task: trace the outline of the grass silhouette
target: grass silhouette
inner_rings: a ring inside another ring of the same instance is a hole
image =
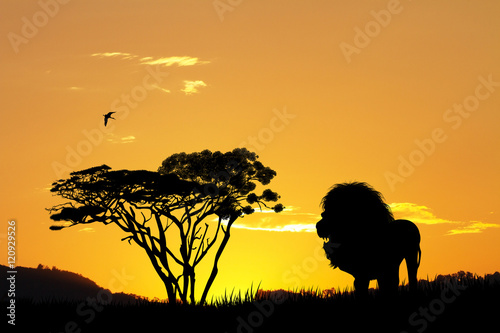
[[[213,298],[209,304],[204,306],[185,304],[172,305],[164,302],[139,299],[133,302],[112,302],[105,304],[49,299],[37,302],[27,299],[16,300],[16,327],[48,332],[130,332],[160,330],[171,330],[187,332],[226,332],[327,331],[343,332],[372,331],[395,332],[469,332],[482,331],[499,325],[500,301],[500,273],[480,277],[469,273],[460,272],[455,274],[435,277],[432,281],[420,280],[418,292],[412,294],[407,286],[400,286],[396,299],[383,298],[376,290],[371,290],[367,297],[360,299],[349,289],[332,293],[323,293],[318,289],[284,290],[264,291],[252,285],[244,294],[232,292]]]

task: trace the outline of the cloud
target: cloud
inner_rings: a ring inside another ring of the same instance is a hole
[[[245,219],[240,219],[231,227],[241,229],[279,232],[316,232],[316,224],[320,217],[318,214],[300,212],[301,207],[291,206],[287,206],[282,212],[276,213],[272,210],[262,210],[256,209],[254,214]],[[261,214],[270,215],[261,217]]]
[[[425,224],[435,224],[452,223],[456,223],[456,222],[439,218],[434,215],[428,207],[411,203],[391,203],[389,205],[394,215],[398,215],[398,218],[411,220],[416,223]]]
[[[114,144],[124,144],[134,142],[136,139],[136,137],[132,135],[126,136],[120,138],[116,138],[110,133],[111,134],[107,141]]]
[[[194,93],[198,93],[198,88],[201,87],[206,87],[207,85],[203,81],[199,80],[195,81],[191,81],[185,80],[184,83],[184,89],[180,89],[187,95],[189,95]]]
[[[74,91],[78,91],[83,90],[85,89],[82,87],[72,86],[67,89],[69,90]]]
[[[162,65],[167,67],[171,66],[176,65],[180,67],[191,66],[210,63],[209,61],[203,61],[196,57],[184,56],[157,57],[150,57],[152,56],[142,57],[134,54],[121,52],[105,52],[101,53],[95,53],[91,55],[92,57],[107,58],[116,58],[124,60],[130,60],[139,59],[139,64],[146,65]]]
[[[209,61],[201,60],[197,57],[185,56],[156,57],[148,56],[141,56],[124,52],[103,52],[99,53],[94,53],[90,56],[102,59],[108,58],[115,59],[122,61],[127,60],[139,66],[158,66],[169,67],[173,66],[178,67],[183,67],[207,64],[211,62]],[[193,81],[187,80],[183,80],[184,88],[180,90],[187,95],[190,95],[199,92],[199,88],[208,86],[207,84],[200,80]],[[171,90],[161,87],[157,85],[153,85],[153,87],[166,93],[171,93]],[[69,88],[74,90],[73,88]]]
[[[53,188],[52,187],[51,183],[47,183],[45,187],[35,187],[34,190],[36,192],[51,192],[49,191]]]
[[[469,225],[465,225],[456,229],[449,230],[447,234],[448,235],[455,235],[469,233],[480,233],[484,231],[485,229],[490,228],[499,228],[500,226],[500,225],[491,223],[486,223],[478,221],[471,221]]]
[[[153,57],[145,57],[140,59],[142,64],[153,65],[163,65],[167,67],[170,66],[176,65],[180,67],[187,66],[193,66],[199,64],[205,64],[210,62],[208,61],[204,61],[198,60],[200,59],[196,57],[182,56],[173,56],[171,57],[166,57],[158,58],[154,59]]]
[[[95,232],[94,228],[90,227],[87,227],[83,228],[77,231],[80,232]]]
[[[127,136],[120,138],[120,142],[123,143],[129,143],[135,141],[135,136],[129,135],[131,136]]]
[[[436,225],[439,224],[449,224],[454,226],[445,235],[454,235],[470,233],[480,233],[489,228],[499,228],[500,225],[492,223],[487,223],[479,221],[468,221],[470,222],[455,221],[439,218],[432,213],[430,208],[412,203],[391,203],[390,206],[394,214],[398,218],[410,220],[418,224]]]
[[[155,84],[153,84],[152,87],[159,90],[164,92],[166,93],[170,93],[172,92],[168,89],[163,88]]]
[[[118,52],[106,52],[102,53],[95,53],[90,56],[104,58],[108,57],[112,57],[124,59],[134,59],[139,58],[139,56],[128,53]]]
[[[269,227],[263,226],[250,226],[248,225],[235,223],[232,227],[234,228],[252,230],[260,230],[278,232],[316,232],[315,224],[305,224],[299,223],[293,224],[279,225],[267,226]]]

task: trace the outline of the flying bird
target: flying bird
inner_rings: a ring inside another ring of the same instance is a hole
[[[112,119],[117,120],[111,116],[113,114],[117,112],[108,112],[107,114],[103,115],[104,117],[104,123],[106,127],[108,120],[108,119]]]

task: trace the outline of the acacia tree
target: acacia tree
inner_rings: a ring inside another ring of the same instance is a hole
[[[213,248],[215,253],[210,272],[199,303],[205,303],[208,292],[218,272],[218,262],[229,240],[231,227],[238,218],[255,212],[254,206],[272,208],[276,213],[284,209],[280,203],[269,207],[268,202],[276,202],[279,198],[277,193],[266,188],[259,196],[255,192],[258,183],[267,186],[277,173],[258,161],[256,154],[242,148],[225,153],[205,151],[190,154],[182,153],[173,155],[164,160],[157,172],[141,170],[132,171],[126,170],[113,171],[105,165],[71,173],[69,178],[53,183],[51,191],[71,201],[50,208],[51,220],[67,222],[50,227],[53,231],[80,224],[96,223],[115,224],[129,235],[121,239],[135,243],[144,249],[155,270],[165,285],[169,302],[175,303],[178,297],[184,302],[196,303],[195,296],[196,276],[195,269]]]

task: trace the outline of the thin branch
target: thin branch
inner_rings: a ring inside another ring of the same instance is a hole
[[[224,229],[222,227],[221,219],[219,218],[216,232],[212,241],[210,242],[208,238],[207,241],[207,247],[201,253],[200,257],[198,259],[198,253],[193,264],[193,266],[195,266],[203,259],[210,249],[215,243],[217,239],[218,235],[220,229]],[[208,226],[207,224],[207,228],[208,230]],[[226,233],[225,230],[224,233]]]
[[[167,247],[165,233],[159,232],[159,238],[156,238],[156,239],[160,246],[160,250],[155,254],[160,257],[164,256],[161,254],[165,253],[169,255],[173,258],[176,263],[182,266],[183,262],[176,257]],[[158,230],[162,231],[163,227],[161,221],[161,217],[159,213],[155,212],[154,216],[157,224]],[[168,267],[168,262],[166,263],[167,267]]]
[[[121,239],[121,241],[128,240],[129,244],[131,244],[131,239],[132,241],[133,237],[132,235],[125,237]]]
[[[195,256],[195,257],[194,261],[193,266],[196,266],[199,261],[197,263],[197,260],[199,256],[200,250],[203,250],[201,249],[204,248],[204,240],[205,238],[209,227],[208,224],[205,224],[205,230],[203,235],[201,238],[201,243]],[[202,255],[204,252],[202,251]],[[208,242],[207,243],[208,245]],[[207,250],[208,252],[208,249]]]

